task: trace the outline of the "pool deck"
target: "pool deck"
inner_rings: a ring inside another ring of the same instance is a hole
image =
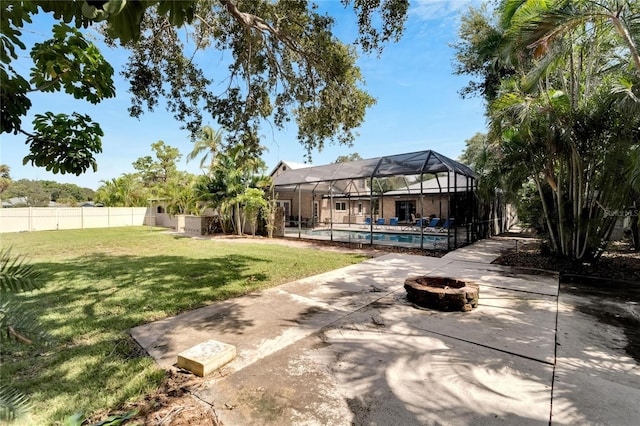
[[[450,235],[446,232],[428,232],[423,229],[422,234],[419,227],[401,224],[396,226],[384,225],[373,225],[374,245],[395,246],[409,248],[420,248],[420,243],[414,239],[419,239],[421,235],[425,240],[422,248],[430,250],[449,250],[446,240],[448,235],[452,246],[455,247],[454,234]],[[327,241],[329,240],[362,245],[371,244],[371,226],[362,224],[334,224],[334,227],[318,226],[311,228],[301,228],[289,227],[285,228],[285,237]],[[458,227],[458,238],[461,242],[466,240],[466,229]],[[333,238],[325,233],[334,232]],[[407,241],[406,238],[413,238],[415,241]]]

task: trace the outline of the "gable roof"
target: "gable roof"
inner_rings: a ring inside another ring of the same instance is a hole
[[[293,170],[302,168],[311,167],[307,164],[301,163],[284,160],[280,160],[276,166],[272,170],[269,175],[273,177],[279,171],[284,172],[288,170]],[[286,170],[282,170],[284,165]]]

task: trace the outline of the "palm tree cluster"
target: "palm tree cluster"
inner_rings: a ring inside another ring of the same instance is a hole
[[[251,230],[254,235],[257,228],[257,220],[261,212],[268,210],[269,204],[265,197],[265,192],[270,187],[271,181],[269,177],[262,174],[265,168],[264,162],[247,152],[242,145],[236,145],[215,152],[206,175],[200,178],[194,189],[197,198],[208,207],[218,212],[224,232],[233,232],[243,236],[245,232],[245,223],[251,225]]]
[[[258,219],[261,213],[268,222],[275,206],[268,198],[268,190],[271,184],[271,179],[263,174],[266,167],[263,161],[244,148],[244,144],[223,145],[224,130],[215,130],[208,126],[203,126],[197,133],[193,141],[193,149],[187,156],[187,161],[201,159],[199,165],[203,172],[202,176],[196,176],[177,170],[176,162],[180,159],[181,155],[178,150],[159,141],[151,145],[156,157],[147,156],[140,158],[132,164],[138,173],[126,174],[103,183],[96,193],[96,200],[107,206],[147,206],[150,200],[162,201],[167,208],[166,212],[173,215],[180,214],[200,214],[207,209],[212,209],[218,214],[224,232],[233,232],[243,236],[249,224],[252,233],[256,233]]]
[[[149,156],[141,157],[133,163],[136,173],[128,173],[107,181],[103,181],[95,196],[96,200],[106,206],[115,207],[143,207],[148,205],[150,200],[161,200],[166,204],[168,214],[194,214],[199,212],[199,204],[192,189],[198,177],[177,169],[177,162],[181,157],[179,150],[166,144],[161,140],[151,145],[155,158]]]
[[[617,0],[553,0],[545,2],[530,0],[503,0],[491,14],[486,7],[470,10],[463,20],[457,51],[457,73],[474,75],[476,79],[463,91],[463,95],[479,94],[485,98],[489,129],[484,150],[491,159],[482,164],[490,166],[482,172],[491,185],[513,193],[528,185],[535,188],[535,200],[541,213],[540,223],[553,251],[574,260],[595,261],[600,256],[619,217],[634,210],[628,208],[640,201],[638,178],[640,174],[640,60],[637,47],[640,40],[640,5],[636,2]]]

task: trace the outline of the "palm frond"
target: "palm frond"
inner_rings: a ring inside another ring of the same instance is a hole
[[[43,344],[49,344],[51,340],[51,336],[42,327],[36,315],[29,311],[22,308],[18,302],[10,297],[5,297],[0,304],[0,343],[4,343],[8,340],[15,340],[25,344],[30,344],[34,343]]]
[[[9,249],[2,248],[0,251],[0,296],[38,289],[41,288],[41,284],[37,281],[41,274],[32,265],[25,263],[25,256],[12,256],[10,247]]]
[[[553,55],[549,54],[543,57],[538,61],[536,61],[534,65],[528,73],[522,78],[521,82],[521,86],[523,91],[528,93],[532,92],[553,63],[555,63],[557,58]]]
[[[27,413],[31,407],[28,397],[16,390],[4,385],[0,385],[0,421],[12,421]]]
[[[639,84],[634,84],[634,81],[629,78],[621,77],[612,86],[611,92],[615,97],[616,102],[621,111],[625,111],[626,114],[640,114],[640,89],[638,89]]]

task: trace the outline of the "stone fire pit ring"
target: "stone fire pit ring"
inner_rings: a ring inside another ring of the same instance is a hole
[[[471,281],[457,278],[430,276],[416,276],[407,278],[405,281],[404,287],[407,292],[407,299],[418,306],[445,311],[459,311],[468,312],[477,307],[479,298],[479,285]]]

